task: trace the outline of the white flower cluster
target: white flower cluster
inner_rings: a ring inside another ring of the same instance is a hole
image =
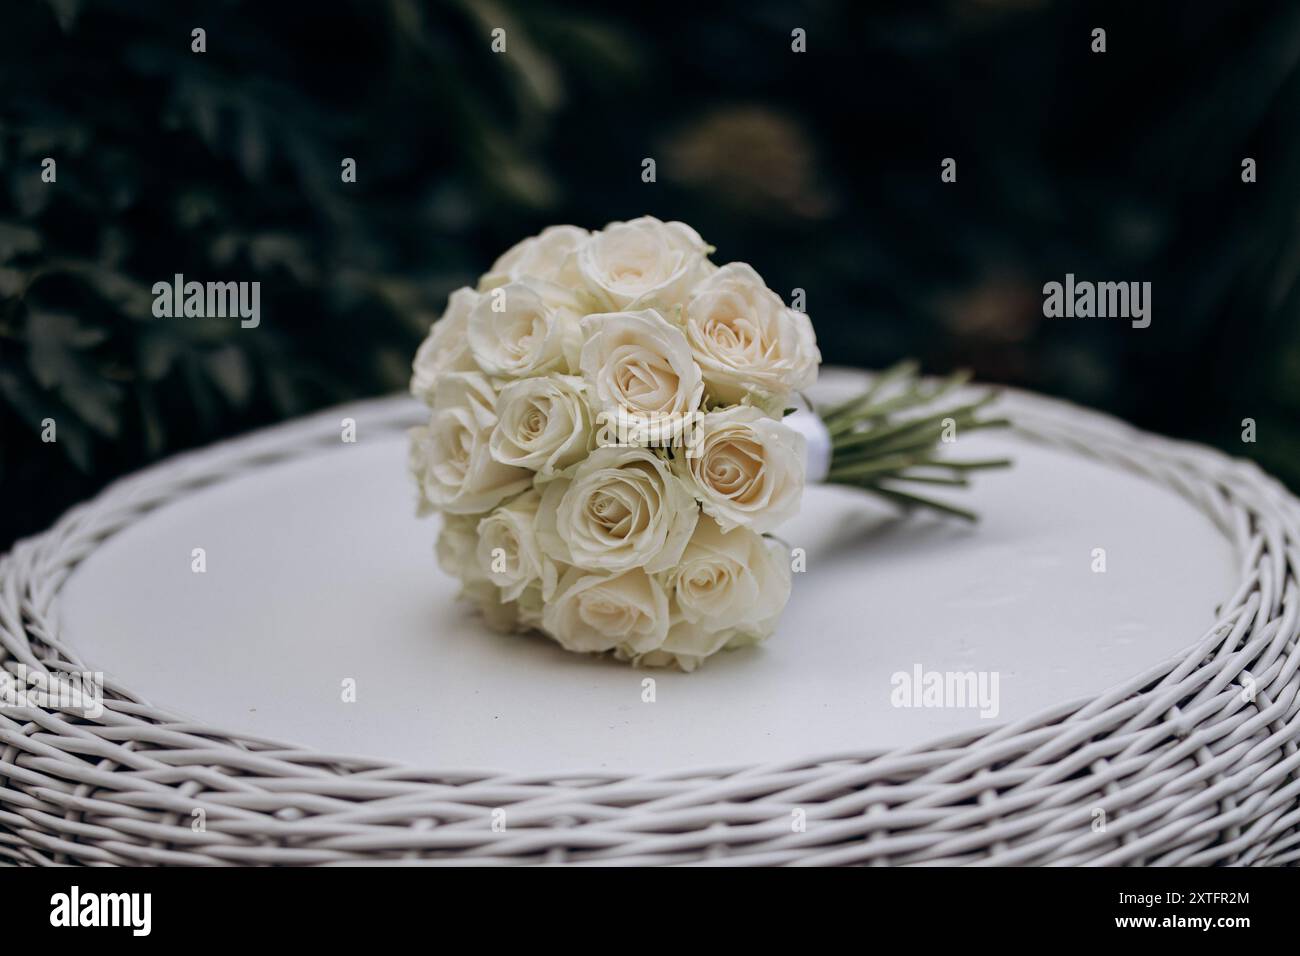
[[[502,630],[541,630],[572,652],[613,652],[622,660],[692,669],[717,650],[766,638],[790,595],[789,562],[761,536],[797,511],[804,484],[804,439],[780,420],[794,393],[814,383],[820,357],[807,316],[786,307],[748,264],[716,266],[707,259],[711,248],[687,225],[646,217],[591,232],[572,226],[552,227],[507,251],[473,289],[456,290],[415,357],[410,390],[433,410],[428,424],[411,431],[410,466],[419,486],[421,513],[440,512],[445,519],[436,550],[443,570],[459,578],[490,624]]]

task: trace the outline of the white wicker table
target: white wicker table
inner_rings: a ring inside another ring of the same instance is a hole
[[[99,720],[33,708],[0,708],[0,859],[37,863],[577,862],[1278,864],[1300,860],[1300,718],[1295,567],[1300,558],[1300,506],[1253,467],[1205,450],[1136,433],[1113,420],[1028,395],[1008,396],[1021,434],[970,436],[971,446],[1016,456],[1016,471],[983,477],[964,500],[985,515],[977,531],[934,520],[894,521],[889,509],[846,490],[816,489],[782,536],[810,554],[779,633],[764,649],[724,654],[693,675],[641,670],[565,654],[539,640],[493,636],[452,603],[453,585],[431,562],[432,523],[412,519],[401,432],[420,412],[404,399],[361,403],[183,457],[122,482],[0,562],[0,655],[9,670],[20,664],[107,672],[111,699]],[[1000,711],[991,719],[970,708],[896,708],[890,701],[890,674],[923,668],[997,673]],[[357,444],[339,442],[341,418],[357,420]],[[207,572],[192,573],[192,548],[205,548]],[[851,387],[846,376],[829,373],[825,392]],[[1096,547],[1107,549],[1107,573],[1092,571]],[[655,678],[655,702],[643,701],[644,678]],[[342,682],[355,681],[356,701],[343,701]]]

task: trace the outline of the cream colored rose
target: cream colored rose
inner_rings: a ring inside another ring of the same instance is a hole
[[[516,378],[573,370],[580,343],[578,325],[581,307],[573,293],[561,287],[534,279],[521,279],[482,294],[468,317],[468,343],[473,356],[482,371],[495,377]]]
[[[616,656],[642,667],[676,667],[686,672],[694,671],[709,657],[723,649],[730,650],[754,645],[772,635],[779,617],[773,617],[744,629],[727,629],[719,631],[710,631],[686,621],[677,615],[663,644],[657,649],[642,655],[616,652]]]
[[[545,557],[537,541],[535,522],[540,496],[538,492],[531,490],[496,508],[478,522],[475,556],[479,571],[489,580],[500,588],[502,600],[513,601],[518,600],[528,586],[535,583],[541,584],[543,596],[554,590],[556,579],[555,564]]]
[[[622,310],[650,306],[671,310],[685,301],[694,286],[713,269],[707,258],[709,248],[694,229],[680,222],[665,223],[652,217],[644,217],[627,222],[613,222],[578,246],[575,257],[576,268],[588,291],[612,310]]]
[[[680,619],[672,625],[664,642],[650,657],[636,662],[642,666],[670,666],[675,664],[682,670],[688,672],[695,670],[708,658],[725,646],[732,632],[727,629],[712,631]]]
[[[789,393],[814,384],[821,357],[808,316],[786,307],[750,266],[742,263],[729,263],[705,279],[696,288],[683,313],[683,327],[713,402],[735,403],[756,392],[760,400],[769,396],[783,400]]]
[[[493,458],[489,446],[489,438],[497,420],[494,410],[494,392],[488,380],[480,373],[456,372],[441,376],[434,392],[434,408],[429,425],[410,429],[410,468],[421,491],[421,510],[437,510],[459,514],[485,513],[508,497],[529,488],[532,476],[529,471],[500,463]]]
[[[589,389],[589,396],[606,428],[612,420],[625,419],[671,439],[679,434],[699,407],[703,392],[703,380],[683,333],[654,310],[589,315],[580,322],[584,339],[579,364]]]
[[[543,586],[541,581],[534,581],[527,586],[515,602],[519,630],[541,629],[543,625],[543,615],[547,600],[543,596]],[[562,573],[568,569],[552,562],[550,566]]]
[[[685,454],[677,457],[672,466],[701,501],[704,512],[714,518],[725,530],[744,525],[762,533],[773,529],[798,512],[804,485],[806,439],[801,434],[750,406],[736,406],[702,416],[698,429],[690,434]]]
[[[435,548],[438,563],[443,571],[461,582],[460,597],[475,605],[488,625],[494,630],[507,633],[533,626],[523,618],[523,601],[515,602],[503,600],[501,589],[491,582],[480,570],[476,558],[478,537],[477,526],[480,519],[476,516],[445,514]]]
[[[555,595],[543,609],[543,628],[567,650],[582,652],[600,652],[618,649],[625,654],[642,654],[653,650],[663,642],[669,627],[669,611],[667,595],[656,579],[637,567],[615,575],[596,574],[571,567],[560,580]]]
[[[525,632],[535,625],[527,622],[521,613],[522,608],[519,602],[503,600],[500,588],[488,581],[465,581],[459,596],[473,603],[490,629],[503,634]]]
[[[675,665],[684,672],[694,671],[709,657],[723,649],[731,650],[756,644],[770,636],[775,629],[778,619],[774,617],[746,630],[730,629],[717,632],[710,632],[684,621],[680,621],[671,627],[668,636],[660,648],[644,656],[631,658],[639,667],[665,667]]]
[[[698,520],[698,507],[687,488],[652,451],[637,447],[607,447],[595,449],[585,461],[545,486],[537,517],[537,534],[543,550],[555,560],[586,569],[615,572],[642,565],[651,574],[676,565]]]
[[[699,521],[692,537],[679,562],[667,575],[667,586],[672,590],[675,616],[694,628],[683,628],[674,644],[663,649],[707,656],[723,646],[731,635],[718,632],[751,629],[776,617],[784,607],[789,597],[791,582],[787,563],[779,557],[778,547],[745,527],[725,532],[712,520],[705,518]]]
[[[504,386],[498,396],[496,407],[499,419],[489,442],[494,459],[505,464],[532,469],[545,477],[580,461],[592,447],[594,439],[593,418],[585,396],[585,383],[580,377],[552,375],[516,380]]]
[[[724,533],[714,522],[702,518],[678,568],[661,577],[670,591],[670,629],[661,646],[646,655],[621,655],[641,666],[652,667],[678,666],[682,671],[693,671],[717,651],[751,645],[771,636],[791,591],[791,575],[780,546],[742,528]]]
[[[578,281],[573,253],[591,234],[586,230],[572,225],[550,226],[536,236],[524,239],[499,257],[488,272],[479,281],[479,291],[485,291],[525,278],[532,278],[576,288]]]
[[[435,554],[440,568],[449,575],[464,580],[485,580],[486,576],[478,572],[475,554],[478,538],[477,532],[478,516],[444,514],[441,519],[441,526],[435,547]]]
[[[436,383],[444,373],[459,371],[473,371],[477,369],[468,342],[468,316],[480,297],[470,288],[461,288],[452,293],[442,317],[432,325],[430,331],[417,350],[412,366],[410,393],[428,404],[432,404]]]

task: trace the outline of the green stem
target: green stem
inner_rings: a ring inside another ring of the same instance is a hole
[[[831,407],[822,414],[823,421],[828,424],[864,404],[868,404],[887,386],[897,380],[913,378],[920,367],[912,360],[905,360],[893,366],[876,376],[866,391],[861,395]]]
[[[978,517],[974,512],[933,499],[872,484],[864,489],[910,508],[928,508],[946,514],[974,522],[978,521]]]
[[[930,386],[918,379],[916,362],[903,361],[877,376],[865,393],[822,412],[822,417],[832,438],[832,462],[826,482],[857,487],[909,508],[925,508],[969,520],[977,518],[971,511],[886,484],[897,482],[933,486],[968,487],[970,471],[1010,466],[1009,459],[947,460],[939,457],[950,427],[961,433],[1011,424],[1005,417],[980,419],[979,412],[998,398],[992,391],[944,410],[933,411],[937,402],[969,382],[970,373],[962,370]],[[907,414],[922,409],[920,416]]]
[[[1013,464],[1011,459],[1004,458],[1000,459],[990,459],[969,461],[941,461],[933,460],[927,463],[940,467],[962,470],[968,470],[1009,467]]]
[[[942,423],[947,419],[952,419],[956,428],[960,430],[964,426],[973,426],[977,421],[972,417],[976,411],[988,404],[997,397],[996,393],[990,393],[977,401],[953,409],[941,411],[919,418],[910,419],[891,425],[850,433],[836,445],[850,447],[858,445],[871,445],[889,438],[930,427],[937,427],[942,431]]]
[[[943,444],[943,426],[936,426],[930,430],[918,433],[903,433],[891,439],[875,444],[865,444],[841,442],[834,446],[836,463],[842,460],[846,463],[856,460],[864,460],[886,454],[896,454],[922,451]],[[1005,427],[1011,423],[1005,419],[981,421],[957,421],[958,432],[969,432],[986,428]]]

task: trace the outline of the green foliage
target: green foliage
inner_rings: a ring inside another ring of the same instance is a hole
[[[730,0],[716,6],[675,2],[582,10],[533,0],[340,0],[314,5],[233,0],[197,5],[151,0],[30,0],[6,6],[0,36],[0,549],[120,474],[172,452],[333,402],[403,388],[414,347],[452,288],[477,276],[506,246],[554,221],[594,226],[647,213],[690,222],[730,261],[750,261],[786,298],[803,289],[827,360],[878,368],[912,354],[928,369],[971,367],[979,379],[1029,387],[1109,410],[1139,425],[1244,453],[1300,488],[1300,63],[1300,9],[1290,2],[1054,2],[858,4]],[[1109,321],[1044,319],[1041,286],[1070,272],[1083,279],[1153,282],[1153,326],[1140,331]],[[151,286],[178,273],[197,281],[260,281],[262,325],[251,330],[230,319],[153,319]],[[1090,28],[1105,21],[1109,52],[1089,52]],[[658,183],[640,182],[642,158],[657,159]],[[790,52],[790,30],[807,30],[808,53]],[[1257,159],[1258,182],[1241,183],[1240,160]],[[940,182],[941,158],[957,159],[957,182]],[[57,159],[58,183],[40,182],[43,158]],[[207,30],[207,53],[190,52],[191,29]],[[342,158],[357,160],[358,182],[340,182]],[[490,52],[490,32],[507,30],[508,53]],[[1240,421],[1257,420],[1258,443],[1243,444]],[[40,442],[44,419],[57,421],[57,444]]]
[[[315,37],[296,5],[230,3],[199,12],[182,4],[62,0],[7,9],[0,53],[5,69],[0,149],[0,493],[24,509],[4,509],[0,542],[38,527],[106,479],[171,451],[351,397],[404,388],[413,349],[453,288],[484,266],[477,249],[456,239],[486,216],[529,204],[548,191],[546,178],[527,157],[526,128],[556,93],[537,81],[545,67],[488,68],[475,37],[480,18],[468,7],[354,2],[330,7],[327,33]],[[151,286],[178,273],[197,281],[259,281],[263,322],[254,330],[223,318],[153,318]],[[207,30],[207,52],[191,51],[191,30],[198,24]],[[341,182],[343,157],[358,161],[358,182]],[[56,443],[38,440],[46,419],[56,422]],[[41,181],[44,158],[56,160],[56,181]]]

